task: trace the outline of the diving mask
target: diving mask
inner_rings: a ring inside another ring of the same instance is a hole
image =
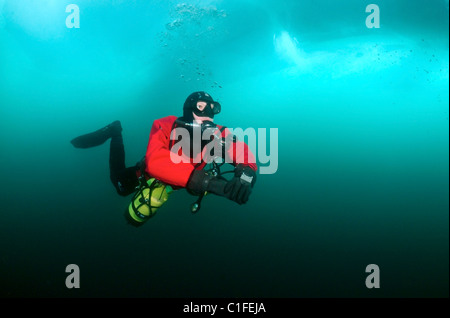
[[[200,117],[206,117],[213,118],[213,117],[221,112],[221,107],[220,103],[200,100],[196,103],[196,107],[193,110],[194,114]]]

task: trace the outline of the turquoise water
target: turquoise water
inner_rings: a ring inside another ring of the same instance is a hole
[[[0,0],[0,98],[1,134],[0,295],[4,297],[449,297],[449,158],[448,145],[449,63],[449,1],[375,1],[380,10],[380,28],[366,28],[366,1],[241,1],[176,1]],[[132,197],[119,197],[109,180],[109,145],[83,150],[73,148],[69,141],[78,135],[95,130],[119,118],[122,123],[128,165],[134,165],[145,153],[152,120],[169,115],[181,116],[184,99],[195,90],[206,90],[223,104],[215,122],[229,127],[278,128],[278,168],[275,174],[260,174],[249,203],[242,207],[221,197],[206,197],[201,212],[192,216],[188,206],[196,199],[183,190],[177,191],[148,223],[137,229],[127,225],[122,214]],[[80,269],[80,289],[67,289],[65,284],[67,264],[77,264]],[[365,266],[376,263],[380,269],[380,289],[367,289]],[[66,28],[66,6],[76,3],[80,10],[80,28]]]

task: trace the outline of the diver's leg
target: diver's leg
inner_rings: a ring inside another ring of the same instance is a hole
[[[125,152],[124,147],[123,138],[121,134],[111,137],[109,162],[110,172],[111,181],[116,180],[125,168]]]
[[[134,192],[136,187],[138,184],[138,179],[136,173],[136,167],[126,168],[125,165],[125,153],[122,134],[122,129],[120,121],[115,121],[110,124],[96,131],[76,137],[70,142],[77,148],[88,148],[98,146],[106,142],[111,137],[109,162],[110,170],[110,178],[118,193],[125,196]]]
[[[136,188],[139,184],[139,182],[138,178],[136,174],[137,170],[136,167],[129,167],[122,170],[113,183],[116,189],[118,194],[122,196],[127,196],[135,192]]]
[[[136,173],[136,167],[125,168],[125,153],[122,134],[119,134],[111,137],[110,150],[110,157],[109,161],[110,169],[110,178],[119,195],[126,196],[134,192],[138,184],[138,179]]]

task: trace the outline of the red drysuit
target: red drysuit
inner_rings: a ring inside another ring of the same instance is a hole
[[[146,167],[146,171],[150,176],[167,184],[177,187],[186,187],[189,180],[190,176],[194,169],[198,170],[203,169],[206,164],[205,162],[201,163],[185,162],[174,163],[171,158],[171,152],[170,148],[171,142],[170,136],[174,127],[176,116],[168,116],[154,121],[150,134],[149,141],[145,158]],[[229,155],[233,162],[233,165],[241,164],[249,167],[255,171],[257,170],[256,160],[249,148],[248,145],[240,141],[236,141],[229,149]],[[231,134],[229,130],[225,128],[220,136],[225,138]],[[224,127],[216,125],[220,129]],[[172,153],[172,156],[176,154]]]

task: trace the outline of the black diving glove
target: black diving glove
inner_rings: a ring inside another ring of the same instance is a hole
[[[248,167],[240,164],[235,167],[235,176],[229,181],[227,183],[224,189],[225,195],[227,198],[241,205],[247,202],[252,191],[252,189],[256,181],[256,175],[255,171]]]
[[[195,194],[199,195],[207,191],[208,192],[213,193],[220,196],[225,196],[224,189],[227,181],[208,174],[202,170],[194,170],[191,175],[187,184],[186,188]]]

